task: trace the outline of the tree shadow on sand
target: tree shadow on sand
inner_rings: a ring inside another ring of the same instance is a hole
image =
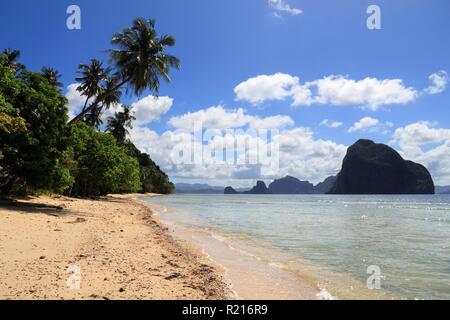
[[[51,205],[40,203],[35,203],[25,202],[22,200],[27,200],[32,198],[26,197],[20,200],[16,199],[0,199],[0,209],[15,211],[19,211],[23,213],[40,214],[44,214],[57,217],[69,214],[70,212],[66,210],[61,206]]]

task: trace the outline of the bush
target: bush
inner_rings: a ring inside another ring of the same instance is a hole
[[[69,151],[72,155],[73,160],[69,166],[72,175],[75,179],[74,186],[67,192],[71,195],[82,196],[103,196],[109,193],[136,192],[140,190],[139,166],[138,162],[127,154],[126,148],[117,144],[113,136],[107,133],[97,132],[94,128],[89,126],[84,123],[79,122],[73,126],[71,147]]]

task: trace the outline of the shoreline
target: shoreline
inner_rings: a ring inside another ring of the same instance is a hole
[[[239,242],[229,243],[230,237],[202,228],[192,228],[169,219],[164,215],[168,211],[167,207],[138,199],[136,200],[152,208],[155,213],[155,219],[161,224],[167,227],[172,236],[200,251],[223,271],[223,275],[236,299],[244,300],[331,300],[336,298],[329,293],[304,277],[294,274],[274,261],[269,261],[261,255],[257,254]],[[144,195],[142,198],[148,197]]]
[[[209,259],[196,249],[173,238],[165,227],[156,220],[152,208],[134,199],[143,195],[113,195],[104,200],[77,199],[60,196],[41,196],[18,199],[22,205],[14,206],[0,205],[0,299],[42,299],[46,300],[73,299],[136,300],[145,299],[218,300],[234,298],[222,275],[222,270]],[[49,206],[61,206],[61,211]]]
[[[145,202],[146,195],[137,201],[139,201],[153,208],[157,221],[166,226],[174,237],[197,247],[224,271],[224,276],[238,299],[249,300],[364,300],[391,300],[400,298],[386,292],[377,290],[369,290],[365,285],[348,274],[339,273],[301,258],[287,254],[268,244],[257,241],[242,234],[230,233],[222,229],[196,222],[187,224],[175,217],[181,213],[170,215],[178,210],[160,203],[153,203],[150,196]]]

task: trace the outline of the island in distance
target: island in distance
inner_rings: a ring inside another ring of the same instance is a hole
[[[307,181],[302,181],[294,177],[290,176],[285,177],[280,179],[275,180],[267,187],[264,181],[258,181],[256,185],[250,191],[239,192],[230,186],[224,189],[224,194],[325,194],[330,191],[336,181],[336,177],[333,176],[329,177],[324,181],[320,183],[315,186],[311,183]]]
[[[428,170],[422,165],[411,161],[405,160],[395,150],[388,146],[383,144],[377,144],[370,140],[359,140],[347,149],[347,153],[343,161],[342,168],[333,187],[329,193],[334,194],[435,194],[434,182]]]
[[[267,187],[263,181],[258,181],[255,187],[248,191],[239,192],[231,187],[225,188],[224,193],[229,194],[341,194],[435,194],[435,186],[429,171],[422,165],[404,159],[392,148],[383,144],[377,144],[370,140],[359,140],[347,149],[347,153],[343,161],[342,168],[337,177],[332,176],[315,186],[307,181],[301,181],[296,178],[289,176],[274,181]],[[441,186],[442,193],[449,192]]]

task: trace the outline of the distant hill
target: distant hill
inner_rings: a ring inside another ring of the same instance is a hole
[[[286,177],[274,180],[267,189],[265,182],[261,181],[258,181],[256,186],[249,191],[243,192],[230,186],[225,188],[223,191],[224,194],[237,194],[241,193],[246,194],[324,194],[328,192],[334,184],[336,180],[335,176],[328,177],[324,181],[320,183],[315,186],[307,181],[302,181],[294,177],[290,176],[286,176]]]
[[[245,194],[269,194],[271,193],[264,182],[262,181],[257,181],[257,183],[251,190],[243,192]]]
[[[204,184],[196,183],[192,184],[188,183],[176,183],[175,186],[176,190],[175,192],[179,194],[223,194],[224,192],[224,187],[222,186],[212,186],[208,184]],[[249,188],[236,188],[237,192],[244,192],[249,190]]]
[[[435,193],[438,194],[450,194],[450,186],[436,186],[435,189]]]
[[[327,178],[322,182],[318,184],[314,187],[314,193],[317,194],[325,194],[329,192],[334,185],[337,179],[337,177],[335,176],[331,176]]]
[[[269,185],[269,189],[270,193],[275,194],[314,194],[314,185],[307,181],[302,181],[298,179],[291,176],[287,176],[280,179],[275,180]]]
[[[388,146],[383,144],[377,144],[370,140],[360,140],[348,148],[347,153],[343,161],[342,168],[330,193],[335,194],[434,194],[434,184],[430,174],[424,166],[413,162],[404,160],[395,150]]]
[[[176,183],[175,186],[176,193],[181,194],[222,194],[223,192],[223,187],[213,186],[211,186],[207,184],[203,184],[195,183],[197,184],[181,183]]]

